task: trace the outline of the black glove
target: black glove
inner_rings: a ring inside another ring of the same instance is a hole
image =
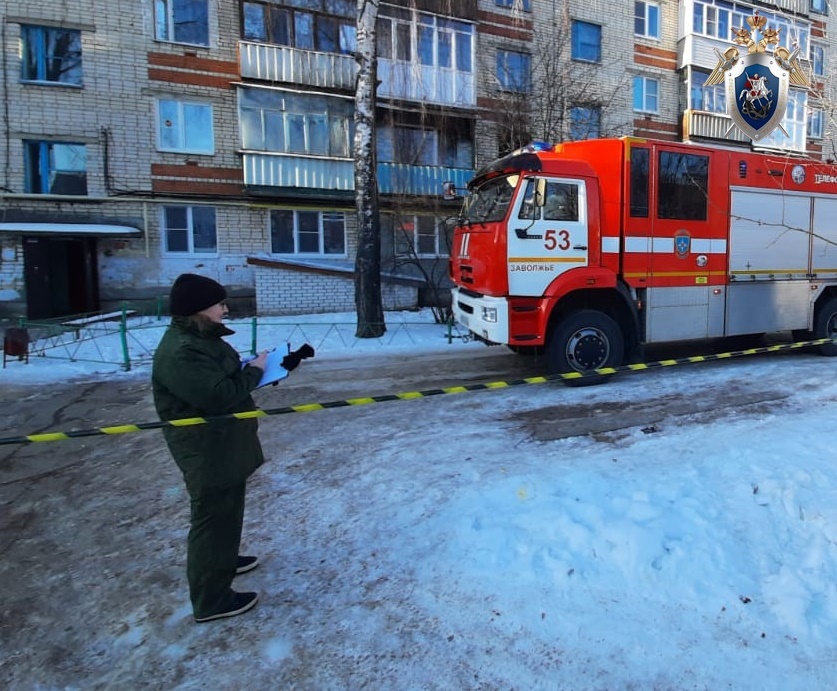
[[[313,357],[315,353],[313,347],[308,344],[305,344],[295,351],[293,351],[284,357],[281,363],[282,367],[289,371],[293,371],[300,363],[302,359]]]

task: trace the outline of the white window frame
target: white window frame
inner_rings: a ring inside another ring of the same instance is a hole
[[[401,214],[391,216],[393,239],[393,249],[397,257],[407,257],[414,256],[420,259],[430,259],[443,258],[449,256],[449,251],[445,244],[445,220],[429,214]],[[419,252],[419,236],[429,237],[429,233],[420,233],[421,227],[420,219],[433,219],[434,252]],[[410,243],[410,251],[399,251],[399,247],[403,249],[406,242]],[[412,231],[403,227],[405,223],[412,224]]]
[[[194,1],[203,1],[206,7],[206,42],[195,42],[179,40],[175,37],[175,32],[176,28],[174,19],[175,13],[175,5],[179,0],[154,0],[154,28],[155,40],[184,45],[192,45],[208,47],[210,44],[210,7],[209,0],[191,0]]]
[[[769,135],[755,143],[760,147],[771,148],[804,152],[806,148],[806,133],[807,92],[796,89],[789,90],[786,112],[781,122],[782,126],[789,136],[787,138],[779,126]]]
[[[497,7],[502,7],[516,11],[522,11],[531,12],[531,0],[494,0]]]
[[[157,128],[157,150],[184,153],[211,155],[215,154],[214,133],[214,110],[212,104],[167,98],[158,98],[156,102]],[[204,149],[197,145],[188,146],[189,134],[189,129],[195,121],[186,111],[190,109],[199,109],[203,111],[208,111],[209,119],[209,146]],[[174,104],[176,108],[176,121],[169,124],[169,120],[165,119],[162,111],[164,104]],[[169,146],[165,144],[164,132],[167,127],[172,127],[176,141],[175,145]]]
[[[635,35],[641,37],[649,39],[660,40],[661,36],[661,11],[658,3],[645,0],[635,0]],[[636,32],[636,22],[641,19],[643,23],[643,32]],[[656,26],[656,32],[651,34],[649,27],[652,22],[652,18]],[[642,17],[637,11],[642,8]]]
[[[634,112],[657,114],[659,113],[660,87],[660,80],[654,78],[638,75],[633,77],[633,108]],[[652,95],[648,94],[648,85],[652,83],[656,85],[656,94]],[[637,108],[636,104],[637,96],[637,88],[641,88],[641,107]],[[648,103],[650,97],[656,99],[656,104],[652,109]]]
[[[826,47],[824,44],[812,41],[810,51],[810,59],[813,76],[821,77],[825,75],[826,52]]]
[[[194,222],[193,215],[194,209],[199,207],[194,205],[176,204],[165,204],[160,209],[160,228],[161,242],[164,255],[182,257],[186,256],[207,257],[218,256],[218,236],[217,209],[213,207],[206,207],[202,206],[199,208],[211,208],[214,214],[215,236],[215,247],[213,251],[196,251],[194,237]],[[170,229],[167,225],[165,211],[170,208],[182,208],[186,210],[186,227],[173,230],[185,230],[187,239],[187,251],[169,249],[169,240],[168,233]]]
[[[752,16],[753,5],[727,0],[703,0],[693,0],[691,23],[691,32],[717,39],[727,43],[732,41],[731,29],[746,26],[746,19]],[[808,55],[812,22],[806,19],[779,12],[773,12],[766,8],[759,7],[759,14],[767,19],[767,26],[780,31],[780,44],[792,50],[798,45],[802,56]]]
[[[267,214],[269,253],[279,256],[312,257],[319,257],[340,259],[347,256],[347,242],[346,213],[338,211],[320,211],[313,209],[277,209],[273,211],[293,214],[293,239],[294,247],[293,252],[278,252],[273,245],[273,214]],[[317,213],[318,252],[300,251],[300,213]],[[324,224],[326,220],[337,221],[337,216],[342,216],[343,228],[343,253],[325,252],[325,239]]]
[[[823,129],[824,111],[817,109],[812,109],[808,115],[808,120],[806,128],[806,134],[809,139],[823,139]]]

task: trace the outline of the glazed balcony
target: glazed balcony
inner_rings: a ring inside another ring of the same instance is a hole
[[[355,188],[354,181],[354,161],[344,159],[327,159],[281,154],[244,152],[243,156],[244,184],[248,187],[300,188],[313,190],[353,192]],[[378,188],[381,195],[441,196],[444,182],[452,181],[456,188],[464,188],[473,175],[475,170],[440,166],[416,166],[394,163],[382,162],[377,165]]]
[[[330,90],[354,91],[357,66],[353,57],[334,53],[326,53],[283,46],[242,41],[238,44],[241,78],[274,83],[293,84]],[[475,78],[473,73],[388,59],[378,59],[379,98],[413,101],[464,108],[476,108]]]

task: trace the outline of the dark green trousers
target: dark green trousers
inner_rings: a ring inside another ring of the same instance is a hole
[[[205,493],[191,499],[191,524],[188,536],[187,573],[194,615],[199,618],[217,613],[229,605],[233,599],[232,583],[236,571],[244,514],[246,485],[242,484],[226,489]]]

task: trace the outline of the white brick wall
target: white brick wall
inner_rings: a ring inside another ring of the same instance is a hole
[[[285,315],[339,311],[355,311],[354,275],[347,271],[345,275],[325,275],[319,272],[271,267],[255,266],[255,277],[258,315]],[[417,286],[410,284],[398,283],[382,280],[383,305],[385,310],[411,309],[417,307]]]

